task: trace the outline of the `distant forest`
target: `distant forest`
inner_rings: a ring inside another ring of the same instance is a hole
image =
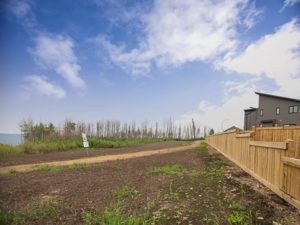
[[[131,123],[121,122],[117,120],[113,120],[99,121],[95,123],[75,122],[67,119],[61,126],[56,126],[52,123],[35,123],[33,120],[29,119],[21,121],[20,126],[23,137],[25,141],[35,141],[65,139],[80,138],[82,133],[86,133],[88,137],[109,138],[160,138],[183,139],[194,139],[202,137],[206,137],[208,133],[213,135],[214,131],[213,129],[208,129],[206,126],[202,127],[192,119],[189,125],[176,125],[175,122],[170,119],[165,121],[161,124],[157,122],[153,124],[149,123],[147,121],[137,124],[134,120]]]

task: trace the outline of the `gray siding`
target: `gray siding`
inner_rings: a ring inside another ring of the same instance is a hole
[[[290,125],[300,125],[300,100],[291,99],[278,96],[269,95],[267,94],[257,93],[259,96],[259,107],[256,109],[250,109],[244,110],[244,130],[251,130],[253,126],[272,126],[279,125],[277,126]],[[289,106],[298,106],[298,113],[289,113]],[[279,115],[276,114],[276,108],[280,109]],[[263,114],[261,117],[260,112],[263,109]]]
[[[257,112],[259,111],[255,110],[251,110],[253,111],[245,111],[244,127],[244,130],[250,130],[253,128],[251,127],[258,124],[256,124],[257,122]]]
[[[259,98],[259,105],[257,119],[256,124],[260,124],[262,120],[276,120],[277,125],[284,125],[293,124],[300,125],[300,111],[299,113],[300,106],[300,102],[298,101],[287,100],[287,99],[276,98],[268,96],[260,95]],[[289,113],[289,107],[295,105],[299,106],[298,107],[298,112],[296,113]],[[276,116],[276,108],[279,107],[280,109],[280,114]],[[263,116],[260,116],[260,110],[263,109]]]

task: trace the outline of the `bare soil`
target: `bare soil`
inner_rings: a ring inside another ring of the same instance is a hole
[[[89,149],[88,152],[84,149],[80,149],[72,150],[61,152],[56,152],[41,154],[30,154],[26,155],[14,156],[0,158],[0,167],[15,165],[20,164],[29,164],[46,162],[59,161],[69,160],[81,158],[97,156],[118,154],[145,151],[158,149],[165,148],[169,148],[179,146],[188,145],[191,141],[165,141],[163,142],[150,143],[136,146],[127,147],[111,148],[99,148]]]
[[[200,141],[195,141],[188,145],[173,147],[156,149],[154,150],[142,151],[134,152],[130,152],[118,154],[104,155],[92,156],[81,158],[68,160],[52,161],[48,161],[43,163],[23,164],[8,166],[4,167],[0,167],[0,175],[6,175],[10,173],[23,172],[27,172],[31,171],[38,170],[38,168],[45,167],[49,168],[49,166],[63,166],[82,165],[97,164],[110,161],[118,160],[122,160],[141,157],[155,155],[167,154],[172,152],[176,152],[190,150],[200,145]]]
[[[18,209],[23,208],[34,202],[40,202],[46,199],[54,199],[62,208],[57,215],[38,218],[26,217],[25,221],[29,224],[85,224],[83,213],[87,206],[92,206],[102,212],[106,206],[119,204],[127,215],[142,214],[145,208],[149,202],[153,203],[149,216],[153,219],[155,216],[155,224],[173,225],[178,224],[230,224],[227,219],[237,212],[250,217],[252,222],[247,224],[299,224],[299,212],[279,197],[274,197],[274,194],[262,185],[257,186],[258,182],[221,156],[213,151],[199,153],[194,150],[186,151],[103,163],[98,167],[75,169],[69,169],[57,172],[46,171],[42,172],[35,171],[26,173],[18,173],[8,176],[0,176],[0,202],[2,214],[9,209]],[[184,172],[172,175],[163,173],[149,173],[149,168],[167,166],[165,165],[180,165],[184,168]],[[135,198],[127,198],[121,201],[117,200],[114,193],[125,185],[134,188],[140,194]],[[237,211],[232,208],[233,203],[238,203],[247,208]],[[210,166],[216,164],[221,165],[221,170],[216,170]]]

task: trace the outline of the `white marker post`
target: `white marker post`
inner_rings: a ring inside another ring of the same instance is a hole
[[[84,133],[82,133],[83,145],[84,148],[86,148],[87,155],[89,155],[89,152],[88,151],[89,145],[86,134]]]

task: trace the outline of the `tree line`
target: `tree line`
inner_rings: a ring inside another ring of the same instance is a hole
[[[186,124],[182,125],[175,122],[172,119],[166,120],[161,123],[156,122],[152,123],[145,121],[139,124],[134,121],[130,122],[122,122],[118,120],[114,120],[98,121],[94,123],[76,122],[69,120],[65,120],[63,124],[56,126],[52,123],[36,123],[30,119],[22,120],[20,124],[20,128],[25,141],[32,141],[53,140],[65,138],[80,138],[82,133],[86,133],[88,137],[109,138],[159,138],[182,139],[194,139],[202,137],[206,137],[208,133],[213,135],[214,131],[213,129],[209,129],[205,126],[202,127],[192,119],[191,120],[190,124]]]

